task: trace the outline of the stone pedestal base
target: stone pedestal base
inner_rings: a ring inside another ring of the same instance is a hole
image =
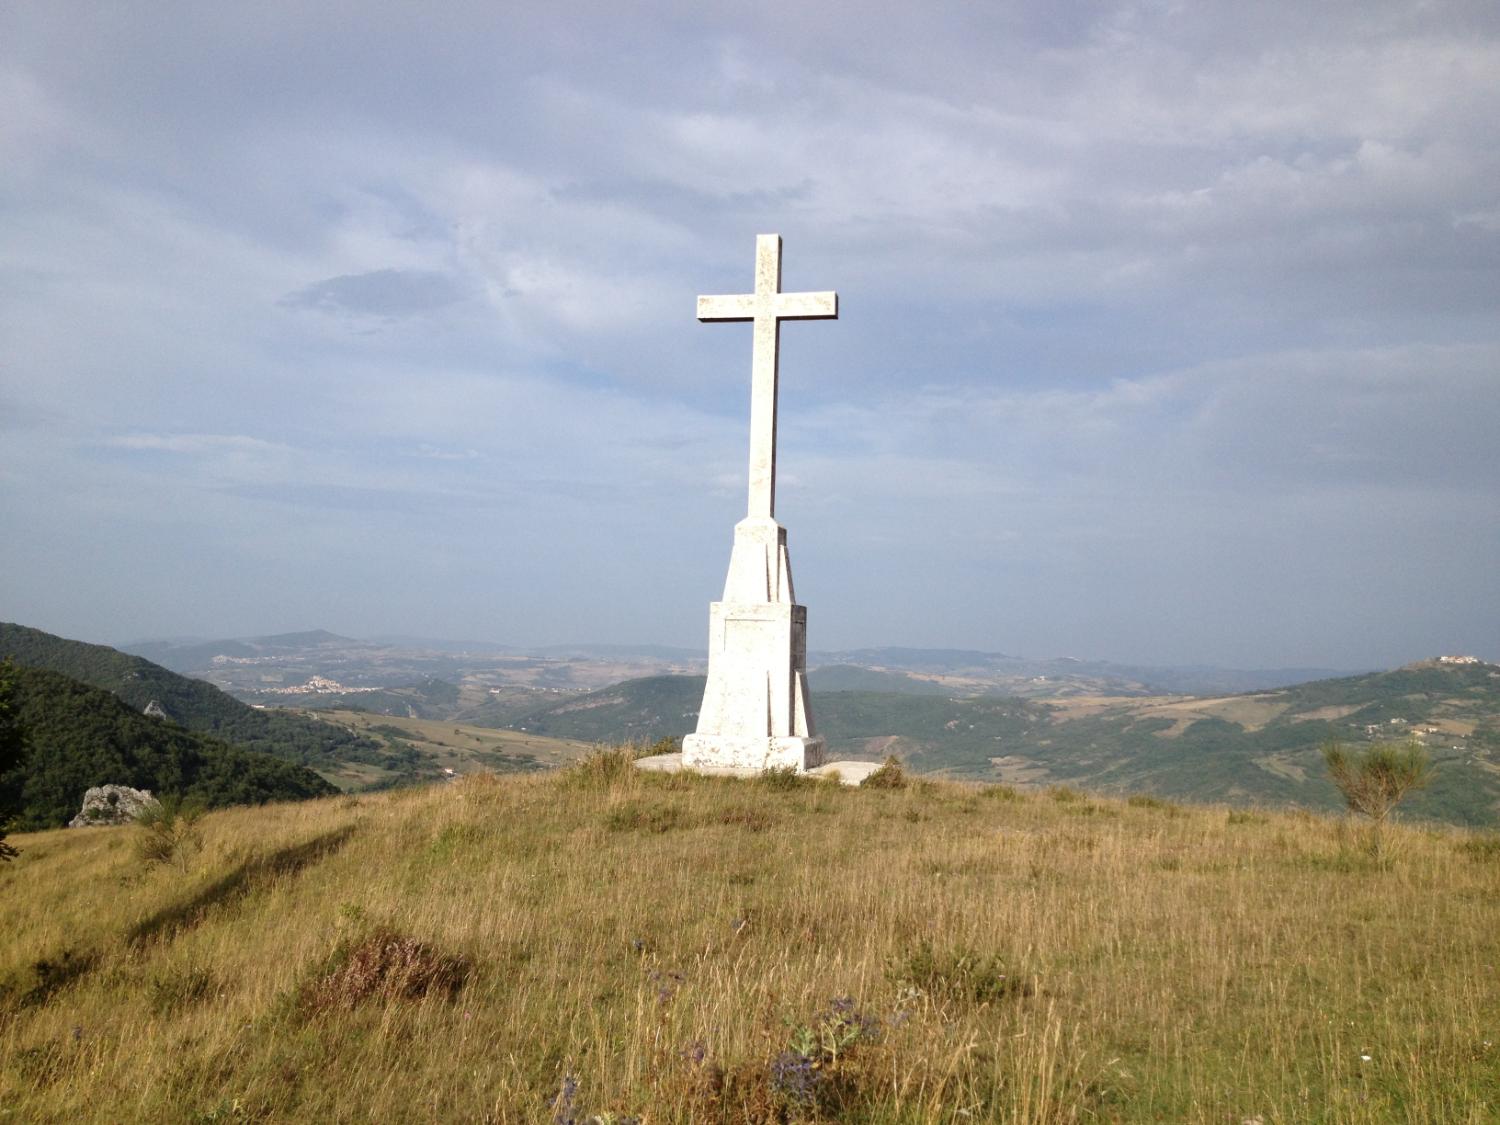
[[[824,740],[820,737],[765,737],[692,734],[683,739],[682,766],[698,769],[729,769],[759,771],[790,767],[800,772],[821,766],[824,761]]]
[[[708,677],[696,732],[683,740],[683,764],[691,768],[753,770],[790,767],[803,771],[823,764],[824,740],[816,735],[810,710],[806,678],[806,609],[795,603],[784,531],[772,518],[748,518],[736,526],[734,547],[723,600],[711,604]]]

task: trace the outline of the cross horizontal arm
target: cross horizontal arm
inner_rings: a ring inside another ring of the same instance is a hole
[[[754,294],[741,294],[739,295],[721,295],[699,296],[697,300],[697,320],[702,321],[746,321],[754,319],[759,307],[759,298]]]
[[[777,295],[775,302],[775,314],[778,319],[838,319],[837,293],[832,291],[819,292],[785,293]]]

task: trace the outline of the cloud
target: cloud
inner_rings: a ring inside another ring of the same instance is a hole
[[[310,309],[329,313],[358,315],[392,319],[430,312],[460,302],[464,297],[464,289],[453,278],[441,272],[388,268],[362,273],[328,278],[288,294],[278,302],[285,307]]]
[[[350,35],[344,4],[275,2],[235,8],[129,3],[80,15],[55,5],[12,5],[0,15],[0,199],[0,420],[8,439],[1,513],[30,534],[1,561],[23,610],[85,636],[116,620],[122,634],[270,630],[266,610],[347,617],[274,623],[371,632],[491,629],[498,640],[695,640],[743,494],[749,330],[693,322],[693,296],[749,287],[754,233],[783,233],[786,287],[840,290],[842,319],[783,332],[782,503],[822,646],[904,640],[1028,651],[1363,666],[1500,628],[1500,594],[1475,569],[1500,543],[1495,461],[1500,215],[1500,18],[1488,4],[880,3],[852,24],[841,8],[778,2],[744,11],[667,2],[650,21],[617,5],[449,7],[433,14],[377,2]],[[104,528],[114,545],[111,567],[86,573],[80,528]]]
[[[125,450],[161,452],[194,455],[225,453],[243,453],[250,454],[277,453],[285,450],[285,446],[245,435],[130,433],[107,439],[104,443],[107,447]]]

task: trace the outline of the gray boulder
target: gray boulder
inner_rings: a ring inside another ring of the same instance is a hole
[[[133,822],[142,811],[148,808],[156,807],[160,804],[150,791],[115,785],[105,785],[88,789],[85,794],[82,809],[67,825],[71,828],[122,825]]]

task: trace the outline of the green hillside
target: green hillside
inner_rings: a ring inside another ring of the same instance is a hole
[[[868,668],[850,664],[833,664],[817,667],[808,673],[809,685],[814,694],[842,691],[880,692],[925,695],[948,695],[951,691],[944,685],[936,681],[905,673]]]
[[[489,725],[559,738],[614,744],[681,736],[694,728],[705,685],[705,677],[663,675],[630,680],[596,691],[563,697],[543,704],[518,708],[489,705],[466,713],[465,720],[479,726]]]
[[[70,640],[16,624],[0,623],[0,660],[9,657],[19,665],[50,670],[111,693],[139,713],[154,700],[174,722],[190,730],[311,767],[330,767],[347,760],[378,760],[384,752],[379,743],[338,726],[279,711],[257,709],[239,701],[210,684],[179,675],[140,657],[128,655],[109,647]]]
[[[15,813],[20,828],[60,827],[79,811],[85,790],[96,785],[119,784],[198,799],[210,807],[325,796],[338,791],[311,770],[265,754],[248,751],[139,713],[111,694],[50,670],[17,666],[10,672],[12,704],[28,744],[23,763],[0,776],[0,806]]]
[[[1500,823],[1500,667],[1427,662],[1392,671],[1308,683],[1276,691],[1219,697],[1099,697],[1053,700],[934,696],[862,691],[813,691],[814,716],[834,758],[877,758],[894,752],[920,773],[1022,784],[1069,784],[1108,791],[1249,804],[1286,804],[1321,809],[1339,808],[1339,799],[1322,766],[1321,747],[1331,738],[1355,744],[1412,737],[1427,746],[1438,768],[1431,786],[1408,799],[1411,814],[1475,827]],[[552,736],[611,743],[679,736],[693,730],[704,684],[703,677],[661,676],[627,682],[524,710],[469,720]]]
[[[1319,808],[1337,808],[1338,796],[1325,777],[1320,750],[1330,738],[1357,745],[1412,738],[1427,747],[1437,767],[1432,786],[1408,799],[1411,814],[1474,826],[1500,824],[1500,668],[1485,664],[1449,664],[1427,661],[1390,671],[1309,683],[1271,692],[1217,698],[1106,702],[1090,709],[1057,706],[1045,732],[1006,747],[1007,760],[999,769],[1041,770],[1044,777],[1109,789],[1189,798],[1287,803]],[[963,760],[953,772],[983,776],[984,764]]]

